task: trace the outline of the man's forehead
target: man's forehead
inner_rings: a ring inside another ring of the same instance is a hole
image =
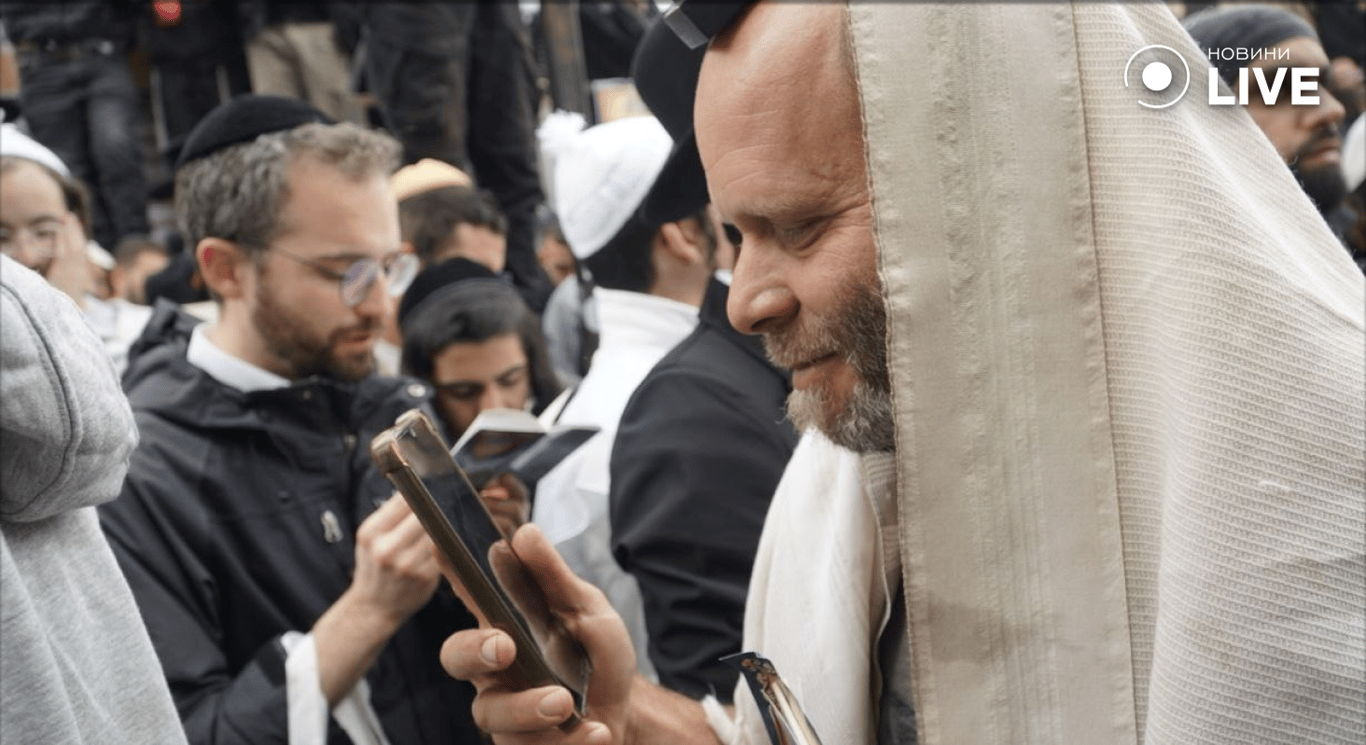
[[[1280,53],[1263,55],[1260,59],[1252,63],[1249,67],[1326,67],[1329,63],[1329,59],[1321,44],[1317,40],[1306,37],[1296,37],[1279,42],[1270,49]]]

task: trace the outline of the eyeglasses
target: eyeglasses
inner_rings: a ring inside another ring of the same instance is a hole
[[[384,258],[366,258],[353,262],[344,272],[338,272],[316,260],[299,256],[275,247],[268,249],[316,270],[322,275],[338,282],[341,298],[348,307],[355,307],[361,304],[369,294],[376,279],[383,273],[388,294],[393,297],[402,296],[418,272],[420,260],[413,254],[403,252],[392,254]]]

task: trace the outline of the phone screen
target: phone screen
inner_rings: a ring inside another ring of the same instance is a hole
[[[526,666],[522,672],[528,687],[557,683],[571,690],[580,713],[591,667],[582,648],[551,610],[540,588],[511,547],[509,539],[523,521],[524,507],[506,499],[484,500],[455,461],[429,418],[417,409],[400,416],[395,426],[374,438],[371,452],[383,472],[394,482],[491,624],[512,635],[518,646],[517,664]],[[534,644],[533,654],[524,654],[528,642]]]

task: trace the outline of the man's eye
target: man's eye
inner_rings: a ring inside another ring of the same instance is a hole
[[[805,248],[814,240],[818,233],[817,227],[820,221],[814,220],[799,225],[791,226],[780,226],[775,229],[775,235],[780,245],[789,250],[799,250]]]
[[[476,398],[482,393],[482,386],[471,384],[453,384],[440,386],[440,391],[444,394],[452,398],[459,400],[468,400]]]
[[[725,222],[722,226],[725,237],[732,245],[737,247],[741,245],[742,241],[742,236],[741,232],[735,225]]]

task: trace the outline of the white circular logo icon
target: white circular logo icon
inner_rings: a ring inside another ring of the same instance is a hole
[[[1139,85],[1134,86],[1140,95],[1139,105],[1149,108],[1158,109],[1169,107],[1181,99],[1189,88],[1190,80],[1190,71],[1184,58],[1172,48],[1162,45],[1149,45],[1138,50],[1129,58],[1124,70],[1124,83],[1126,88],[1130,88],[1131,72],[1136,72]],[[1178,61],[1182,80],[1178,92],[1174,80],[1174,70]]]

